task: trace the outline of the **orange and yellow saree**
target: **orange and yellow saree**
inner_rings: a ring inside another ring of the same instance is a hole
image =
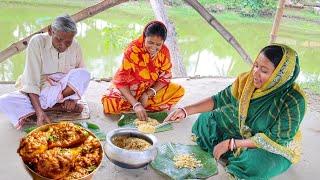
[[[153,59],[150,56],[150,55],[144,46],[144,36],[140,36],[139,38],[131,42],[125,51],[121,66],[116,73],[112,81],[112,85],[102,97],[102,102],[104,109],[104,113],[109,114],[117,114],[130,111],[132,109],[132,105],[128,102],[117,88],[128,87],[132,95],[137,99],[147,90],[150,88],[158,81],[166,84],[163,88],[158,91],[154,97],[149,98],[147,105],[146,110],[151,111],[159,111],[169,109],[179,101],[184,94],[184,89],[182,86],[170,82],[172,77],[171,72],[172,65],[170,59],[169,49],[163,44],[161,49]]]

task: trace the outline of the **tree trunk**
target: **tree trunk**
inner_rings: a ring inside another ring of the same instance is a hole
[[[174,26],[169,20],[167,15],[163,1],[164,0],[150,0],[150,3],[154,12],[156,16],[156,19],[163,22],[166,26],[168,30],[166,42],[170,51],[171,58],[173,66],[172,73],[174,78],[175,77],[186,77],[187,75],[185,67],[183,63],[183,59],[180,53],[176,39],[175,34],[176,34]]]
[[[227,42],[233,46],[240,55],[247,63],[252,64],[252,61],[250,57],[246,52],[241,46],[238,42],[224,26],[205,9],[197,0],[184,0],[184,1],[196,10],[210,25],[220,33]]]
[[[285,3],[285,0],[279,0],[277,9],[274,20],[273,25],[270,36],[270,40],[269,42],[270,44],[275,42],[276,40],[277,35],[279,28],[280,22],[283,15]]]
[[[81,21],[87,18],[95,15],[107,9],[122,3],[129,1],[130,0],[105,0],[92,6],[82,10],[72,16],[73,19],[77,22]],[[27,48],[28,43],[32,36],[36,34],[41,33],[47,32],[48,28],[48,26],[47,26],[23,39],[19,41],[14,43],[4,50],[0,52],[0,63],[10,57],[22,51]]]

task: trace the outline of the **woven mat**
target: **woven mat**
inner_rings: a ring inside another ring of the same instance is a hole
[[[49,111],[45,113],[49,116],[48,117],[53,121],[51,122],[57,122],[62,120],[65,121],[71,121],[89,119],[90,117],[90,112],[88,104],[85,100],[82,99],[77,102],[78,104],[82,104],[84,108],[82,112],[81,113],[69,112],[53,111]],[[31,121],[36,122],[36,116],[34,115],[29,118]]]

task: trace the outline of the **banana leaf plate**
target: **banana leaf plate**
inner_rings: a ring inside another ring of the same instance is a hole
[[[151,167],[156,170],[163,174],[164,174],[173,179],[204,179],[217,174],[218,170],[216,161],[211,154],[207,152],[202,150],[198,145],[186,145],[180,144],[166,143],[158,146],[158,154],[155,160],[151,162]],[[180,169],[175,167],[173,157],[178,154],[193,154],[196,159],[201,161],[202,166],[194,169],[182,168]]]
[[[132,114],[123,114],[120,118],[118,122],[118,126],[121,127],[128,127],[135,128],[134,121],[137,117],[134,113],[130,113]],[[155,119],[161,124],[168,115],[168,113],[166,112],[148,112],[148,117]],[[155,132],[157,133],[159,132],[168,131],[173,129],[173,126],[170,124],[168,124],[161,127],[157,128]]]

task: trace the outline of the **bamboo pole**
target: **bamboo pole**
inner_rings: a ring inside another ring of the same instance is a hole
[[[271,44],[275,42],[277,37],[277,35],[279,28],[280,22],[283,15],[285,3],[285,0],[279,0],[278,3],[277,9],[274,20],[272,30],[271,30],[269,43]]]
[[[101,2],[82,10],[75,14],[71,16],[75,21],[76,22],[78,22],[90,17],[91,17],[107,9],[115,6],[122,3],[129,1],[130,0],[105,0]],[[28,43],[32,36],[36,34],[43,33],[48,31],[48,25],[40,30],[17,42],[14,43],[4,50],[0,52],[0,63],[2,62],[8,58],[26,49]]]
[[[196,0],[184,0],[184,1],[196,10],[212,27],[217,30],[224,39],[235,48],[235,49],[245,61],[246,62],[250,64],[252,64],[252,61],[250,57],[228,30],[214,17]]]

